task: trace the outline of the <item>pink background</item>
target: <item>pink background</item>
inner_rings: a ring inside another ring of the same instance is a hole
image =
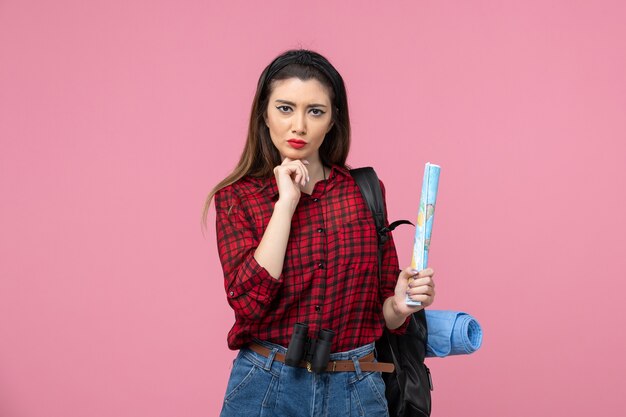
[[[390,218],[415,218],[423,164],[429,160],[443,166],[431,261],[437,272],[437,308],[462,310],[477,316],[485,331],[484,346],[475,355],[429,360],[435,383],[433,416],[619,416],[626,407],[623,378],[626,373],[625,307],[626,69],[626,7],[622,1],[391,1],[243,2],[103,0],[0,1],[0,417],[215,416],[219,411],[233,354],[224,341],[234,318],[225,300],[212,223],[205,238],[200,229],[200,213],[206,192],[232,169],[242,148],[251,100],[259,72],[277,53],[300,45],[328,55],[347,81],[354,129],[351,165],[374,165],[387,186]],[[402,264],[408,264],[413,232],[407,228],[395,234]]]

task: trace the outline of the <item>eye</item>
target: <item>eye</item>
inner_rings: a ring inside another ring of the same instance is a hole
[[[326,112],[320,109],[314,108],[310,110],[311,114],[313,114],[315,116],[321,116],[326,113]]]
[[[291,111],[292,110],[290,106],[284,105],[280,105],[282,106],[276,106],[277,109],[282,113],[287,113]]]

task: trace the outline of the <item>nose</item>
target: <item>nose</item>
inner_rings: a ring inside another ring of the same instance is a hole
[[[300,135],[305,135],[306,133],[306,119],[305,115],[300,112],[294,112],[294,115],[292,119],[292,133]]]

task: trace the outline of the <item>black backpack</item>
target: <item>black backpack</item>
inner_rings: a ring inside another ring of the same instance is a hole
[[[391,333],[385,328],[383,335],[376,343],[377,357],[378,361],[394,363],[395,368],[394,373],[382,373],[386,388],[386,395],[390,417],[429,417],[431,410],[431,399],[432,381],[429,369],[424,362],[427,338],[427,326],[424,308],[411,316],[409,325],[404,336]],[[379,281],[381,277],[382,252],[383,246],[389,238],[388,234],[400,224],[412,224],[405,220],[396,221],[385,227],[386,221],[382,193],[377,175],[371,167],[352,169],[350,172],[360,189],[364,199],[373,216],[378,234],[378,247]]]

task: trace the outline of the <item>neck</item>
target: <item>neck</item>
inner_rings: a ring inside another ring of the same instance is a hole
[[[327,178],[331,171],[320,163],[312,166],[309,164],[308,169],[310,180],[301,190],[307,194],[311,194],[314,188],[316,183]]]
[[[322,180],[326,179],[329,173],[329,169],[324,167],[321,162],[317,162],[309,165],[308,167],[309,175],[312,183]]]

